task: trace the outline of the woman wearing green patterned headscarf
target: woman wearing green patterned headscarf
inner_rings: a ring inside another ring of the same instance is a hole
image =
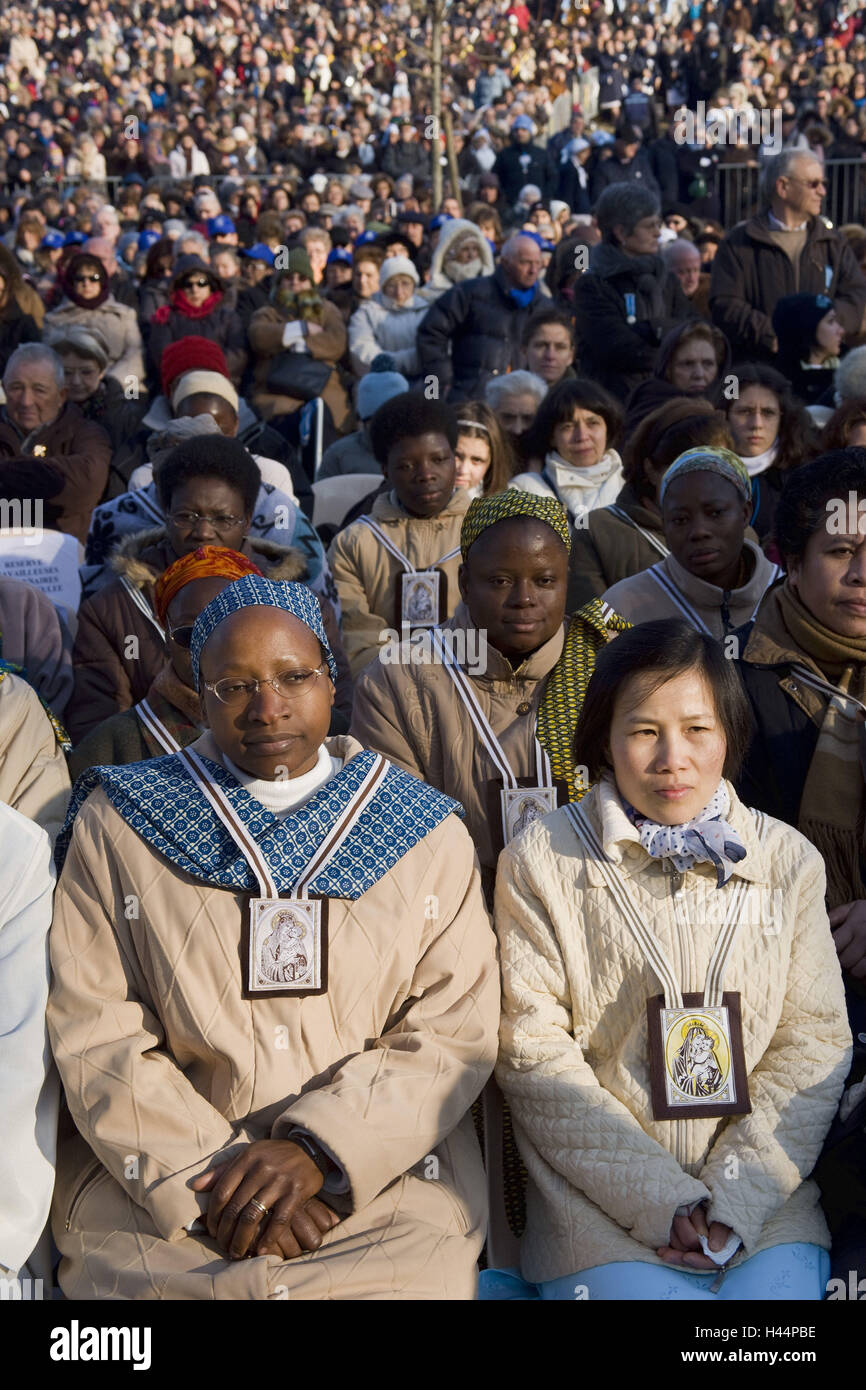
[[[380,659],[366,670],[356,686],[352,733],[366,744],[462,803],[479,856],[485,888],[491,893],[497,858],[503,844],[532,819],[581,794],[585,788],[571,758],[574,729],[597,652],[624,623],[598,599],[568,619],[565,612],[570,530],[564,507],[553,498],[512,490],[472,501],[461,530],[460,605],[436,636],[425,632],[381,650]]]

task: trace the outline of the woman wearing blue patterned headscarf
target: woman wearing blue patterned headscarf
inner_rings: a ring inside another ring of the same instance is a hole
[[[78,782],[58,854],[66,857],[57,893],[49,1022],[54,1050],[80,1137],[61,1151],[55,1234],[61,1250],[60,1284],[69,1297],[250,1298],[410,1298],[472,1298],[485,1219],[480,1157],[467,1111],[491,1070],[496,1048],[499,990],[493,942],[469,839],[456,803],[346,737],[327,738],[335,669],[316,599],[305,587],[247,575],[224,588],[196,620],[189,656],[210,732],[178,754],[127,766],[94,768]]]

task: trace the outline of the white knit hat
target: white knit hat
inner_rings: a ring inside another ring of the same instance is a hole
[[[380,271],[380,285],[383,289],[390,278],[399,274],[407,275],[413,280],[416,286],[420,284],[420,278],[414,265],[408,257],[398,255],[389,257],[383,262]]]
[[[238,413],[239,400],[237,392],[231,381],[220,373],[201,369],[194,369],[183,374],[176,383],[172,391],[171,400],[172,409],[176,411],[184,400],[194,394],[209,394],[221,397]]]

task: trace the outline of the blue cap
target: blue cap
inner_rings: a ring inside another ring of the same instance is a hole
[[[218,235],[225,235],[234,233],[236,229],[233,220],[228,216],[223,213],[218,216],[208,219],[207,224],[208,234],[212,237]]]
[[[529,116],[522,114],[514,119],[512,126],[512,130],[516,130],[523,129],[533,133],[534,129],[533,123]]]
[[[355,240],[354,245],[358,247],[377,242],[378,240],[377,233],[371,230],[365,230],[359,234]]]
[[[349,266],[353,265],[353,258],[351,252],[344,247],[336,247],[327,255],[326,264],[339,264]]]
[[[81,231],[75,230],[71,230],[65,234],[63,246],[74,245],[82,245],[88,238],[87,234]]]
[[[257,243],[248,248],[240,248],[239,255],[244,258],[262,261],[273,268],[275,263],[275,254],[265,243]]]
[[[122,180],[122,184],[126,186],[133,185],[144,186],[145,182],[144,178],[138,173],[133,171],[123,176]]]
[[[62,232],[52,229],[48,229],[41,240],[40,247],[44,249],[55,249],[62,248],[66,242]]]
[[[455,219],[449,214],[443,213],[439,213],[431,219],[429,226],[430,232],[438,230],[449,221]]]
[[[152,228],[145,228],[139,234],[137,240],[137,248],[139,252],[146,252],[156,243],[161,239],[160,233]]]

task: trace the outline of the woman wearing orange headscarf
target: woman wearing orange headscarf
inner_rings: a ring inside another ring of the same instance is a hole
[[[103,721],[82,740],[68,759],[73,780],[91,766],[127,764],[174,752],[198,738],[204,729],[190,664],[189,642],[196,617],[225,586],[246,574],[262,575],[260,568],[236,550],[206,545],[177,560],[164,571],[155,584],[155,605],[159,623],[165,628],[167,661],[152,682],[145,698],[136,705]]]

